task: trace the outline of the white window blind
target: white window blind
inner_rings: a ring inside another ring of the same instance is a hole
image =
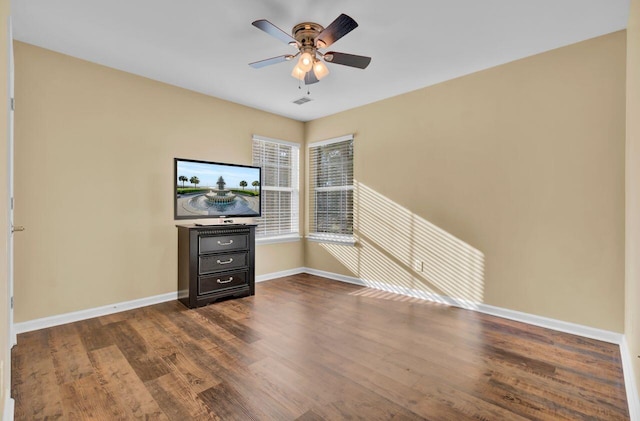
[[[309,144],[309,177],[310,205],[309,238],[322,240],[353,241],[353,136],[349,135],[336,139]]]
[[[262,217],[257,219],[258,226],[256,230],[256,235],[262,238],[295,235],[299,233],[299,215],[298,211],[299,197],[299,146],[296,144],[278,140],[266,138],[253,135],[253,165],[262,167],[262,178],[261,182],[262,190]]]

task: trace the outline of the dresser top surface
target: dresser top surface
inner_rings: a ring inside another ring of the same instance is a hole
[[[192,229],[212,229],[229,228],[233,228],[254,227],[258,224],[199,224],[177,224],[176,226],[177,228]]]

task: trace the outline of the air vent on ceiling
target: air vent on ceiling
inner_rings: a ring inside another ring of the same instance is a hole
[[[313,100],[307,97],[303,97],[297,100],[293,101],[294,104],[301,105],[311,101]]]

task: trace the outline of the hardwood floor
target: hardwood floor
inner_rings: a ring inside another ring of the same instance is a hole
[[[500,420],[629,419],[618,346],[477,313],[306,275],[299,275],[257,284],[256,296],[222,302],[191,311],[176,301],[19,335],[12,359],[12,387],[17,420],[45,419],[272,420],[328,420],[357,419]]]

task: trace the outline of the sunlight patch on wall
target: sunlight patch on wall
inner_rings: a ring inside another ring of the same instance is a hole
[[[361,183],[355,181],[354,210],[354,228],[357,245],[353,247],[322,244],[322,246],[367,285],[382,290],[470,308],[483,301],[484,289],[484,254],[468,244]]]

